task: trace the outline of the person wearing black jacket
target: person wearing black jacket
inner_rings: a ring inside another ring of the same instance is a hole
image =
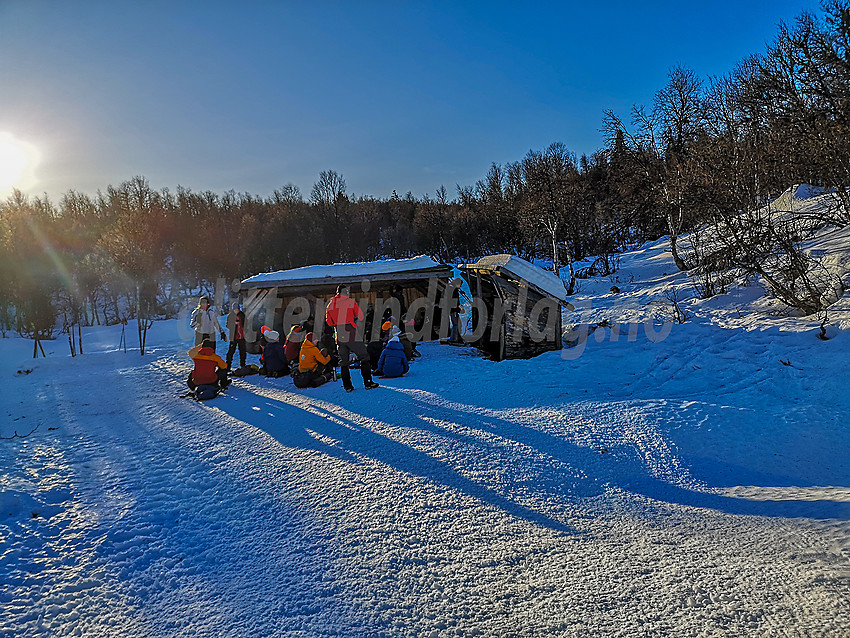
[[[234,355],[238,347],[240,361],[240,367],[244,368],[246,364],[246,345],[244,333],[245,315],[238,305],[234,305],[226,320],[228,336],[230,344],[226,356],[227,370],[231,369]]]
[[[263,351],[263,369],[267,377],[276,377],[287,376],[289,373],[289,366],[285,354],[283,346],[279,341],[279,332],[272,330],[267,330],[264,334],[267,343]]]

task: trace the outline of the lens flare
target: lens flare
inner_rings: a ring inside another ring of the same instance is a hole
[[[36,147],[32,144],[18,139],[9,132],[0,132],[0,195],[5,195],[11,192],[13,188],[26,189],[35,184],[34,171],[40,159],[40,155]]]

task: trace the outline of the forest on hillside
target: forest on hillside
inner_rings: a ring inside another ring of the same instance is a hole
[[[217,278],[235,279],[266,271],[316,264],[429,255],[448,263],[474,260],[487,253],[510,253],[551,263],[572,293],[577,275],[615,272],[618,252],[667,235],[677,268],[688,271],[701,297],[724,291],[730,272],[758,275],[781,301],[808,314],[828,306],[835,283],[817,260],[801,249],[801,242],[818,227],[850,224],[850,1],[826,0],[818,14],[804,14],[781,27],[765,51],[741,61],[726,76],[701,78],[684,66],[673,67],[651,104],[635,106],[629,113],[601,113],[606,145],[591,156],[578,157],[558,141],[505,165],[495,165],[474,185],[457,185],[451,196],[445,187],[419,199],[410,194],[382,199],[348,194],[344,176],[333,170],[322,171],[307,197],[290,183],[266,198],[230,190],[224,194],[153,188],[144,177],[136,177],[91,196],[70,190],[56,202],[16,191],[0,205],[0,330],[47,338],[56,327],[175,315],[189,294],[210,289]],[[793,184],[813,184],[832,194],[834,205],[815,219],[801,219],[766,205]],[[595,259],[583,274],[574,265],[591,257]]]

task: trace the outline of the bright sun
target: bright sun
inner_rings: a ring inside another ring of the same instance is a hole
[[[0,194],[6,194],[14,188],[26,188],[34,184],[34,170],[40,158],[38,151],[34,145],[18,139],[13,135],[7,132],[0,132]]]

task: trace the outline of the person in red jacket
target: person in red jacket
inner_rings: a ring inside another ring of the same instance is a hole
[[[245,314],[241,309],[238,304],[234,304],[226,320],[229,344],[226,362],[228,371],[231,369],[234,355],[238,347],[241,368],[246,367],[246,345],[244,333]]]
[[[284,345],[284,350],[286,358],[292,372],[297,368],[300,352],[306,333],[310,332],[312,328],[309,321],[305,320],[298,324],[293,325],[288,335]]]
[[[227,376],[227,366],[224,360],[216,354],[214,348],[216,342],[205,340],[200,344],[194,347],[187,353],[196,366],[187,379],[187,385],[192,390],[201,385],[218,385],[223,391],[231,383]]]
[[[377,388],[378,384],[373,381],[371,373],[370,359],[366,346],[358,332],[357,322],[363,320],[364,316],[359,306],[348,296],[350,291],[346,284],[340,284],[337,289],[337,294],[331,300],[326,309],[325,318],[326,324],[333,328],[341,366],[341,374],[344,388],[348,393],[354,390],[351,379],[349,368],[352,353],[356,355],[360,365],[360,369],[366,389]]]

